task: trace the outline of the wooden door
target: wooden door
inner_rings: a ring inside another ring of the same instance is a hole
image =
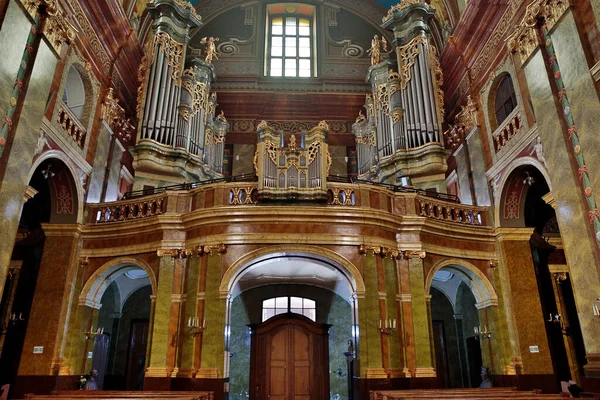
[[[444,321],[432,321],[433,339],[435,352],[436,370],[439,387],[444,388],[449,387],[449,372],[447,360],[447,351],[445,338],[444,325]]]
[[[126,390],[142,390],[145,368],[145,362],[149,320],[138,320],[136,319],[131,321],[127,361]]]
[[[257,400],[321,400],[329,397],[328,350],[328,325],[320,325],[315,323],[303,316],[291,313],[276,316],[257,326],[252,328],[251,373],[250,380],[252,399]]]
[[[95,337],[93,354],[92,363],[92,369],[96,370],[97,374],[96,383],[98,390],[102,390],[104,387],[104,378],[106,371],[110,342],[110,336],[106,334],[96,335]]]

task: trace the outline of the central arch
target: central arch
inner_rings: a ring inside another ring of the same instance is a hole
[[[311,258],[327,264],[333,267],[346,277],[354,293],[359,299],[365,296],[365,286],[364,281],[360,272],[352,262],[335,252],[324,248],[307,245],[290,244],[266,247],[250,252],[237,260],[229,267],[223,276],[219,290],[222,298],[231,295],[237,283],[244,274],[255,265],[267,259],[275,257],[295,256],[302,257]]]

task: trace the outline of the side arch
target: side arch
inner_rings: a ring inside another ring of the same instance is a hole
[[[513,172],[520,167],[525,166],[531,166],[537,169],[543,176],[551,192],[553,191],[552,184],[547,168],[535,157],[528,156],[526,157],[521,157],[514,160],[507,166],[504,173],[503,173],[498,186],[494,194],[494,212],[495,226],[500,228],[500,217],[503,204],[502,203],[503,196],[509,179]]]
[[[430,293],[433,278],[436,272],[445,267],[449,269],[456,270],[468,279],[462,279],[465,284],[471,289],[476,300],[478,308],[484,308],[490,306],[498,306],[498,296],[492,284],[486,276],[474,265],[462,259],[447,259],[437,262],[429,272],[426,278],[425,285],[425,292]]]
[[[238,280],[248,268],[268,256],[285,255],[296,255],[300,256],[305,255],[313,256],[331,265],[340,271],[348,280],[358,298],[363,298],[366,290],[364,282],[359,270],[353,263],[344,257],[330,250],[318,247],[307,245],[290,244],[290,245],[269,246],[251,252],[241,257],[232,264],[223,275],[219,289],[221,297],[224,298],[230,294]]]
[[[151,267],[142,259],[135,257],[120,257],[106,263],[96,270],[89,278],[84,285],[78,299],[80,305],[86,305],[93,308],[99,308],[101,299],[107,287],[118,277],[118,273],[126,269],[141,268],[147,273],[150,281],[152,291],[152,295],[156,295],[157,287],[157,279]]]
[[[77,213],[77,223],[83,223],[84,203],[84,189],[81,182],[81,174],[79,174],[77,169],[73,163],[64,152],[57,150],[48,150],[40,155],[34,162],[30,170],[28,178],[28,182],[31,182],[33,175],[39,166],[45,161],[49,159],[57,159],[64,163],[70,173],[76,189],[78,210]]]

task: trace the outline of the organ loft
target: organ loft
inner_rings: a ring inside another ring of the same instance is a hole
[[[299,1],[257,0],[0,0],[0,228],[0,397],[11,399],[136,399],[217,400],[265,399],[340,400],[450,398],[547,399],[575,394],[600,399],[600,216],[594,193],[600,174],[596,129],[600,112],[600,5],[590,0],[507,0],[502,2],[453,0],[303,0]]]

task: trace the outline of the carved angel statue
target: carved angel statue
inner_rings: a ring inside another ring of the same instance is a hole
[[[206,49],[205,51],[206,55],[205,59],[206,63],[212,63],[213,58],[218,61],[218,54],[215,43],[219,41],[219,37],[205,37],[203,38],[202,38],[200,43],[202,44],[206,44]]]
[[[366,120],[366,116],[364,114],[362,110],[361,111],[360,109],[359,114],[355,121],[357,123],[359,123]]]
[[[371,65],[375,65],[381,62],[381,51],[382,43],[379,38],[378,35],[374,35],[371,45],[371,48],[367,51],[371,56]],[[386,44],[386,48],[387,46],[387,42],[385,42]]]

